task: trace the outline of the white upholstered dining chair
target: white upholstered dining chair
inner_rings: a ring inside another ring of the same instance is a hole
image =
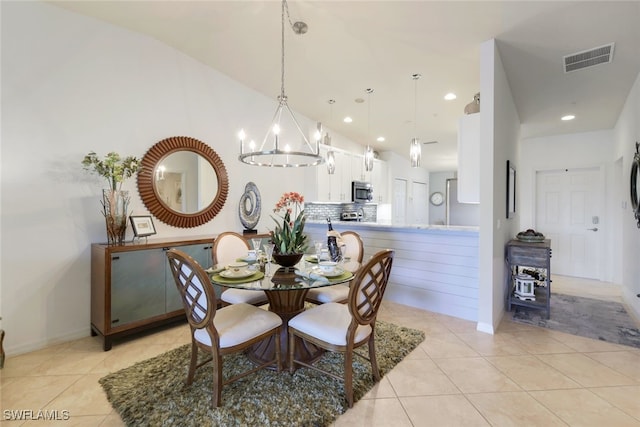
[[[356,348],[368,343],[369,357],[373,378],[377,382],[381,379],[375,352],[375,327],[377,316],[389,278],[395,251],[386,249],[377,253],[358,271],[351,285],[347,304],[331,303],[322,304],[306,310],[292,318],[288,323],[289,346],[288,353],[288,361],[290,373],[294,373],[297,365],[307,367],[326,374],[344,382],[345,397],[349,407],[353,407],[353,354],[365,357],[353,351]],[[306,362],[295,359],[296,336],[323,349],[344,354],[344,371],[342,377],[326,371]]]
[[[349,291],[349,283],[325,287],[310,289],[306,296],[306,300],[315,304],[321,304],[331,302],[347,303]],[[362,263],[364,252],[363,242],[359,234],[353,231],[346,231],[341,233],[342,242],[345,246],[345,251],[344,255],[352,260]]]
[[[223,266],[236,261],[238,258],[245,257],[250,249],[249,244],[240,234],[233,232],[223,232],[214,239],[213,250],[213,259],[214,265]],[[232,304],[245,303],[255,305],[262,305],[268,302],[264,291],[258,290],[230,289],[224,289],[219,298],[226,304]]]
[[[222,389],[224,385],[264,368],[275,365],[279,372],[282,368],[280,348],[280,336],[282,319],[276,314],[248,304],[234,304],[218,309],[215,293],[206,273],[196,261],[185,253],[172,248],[167,253],[170,268],[183,302],[191,333],[191,355],[186,385],[192,385],[196,369],[212,361],[213,366],[212,403],[213,408],[220,406],[222,398]],[[229,378],[223,378],[223,356],[243,351],[251,346],[271,337],[275,339],[275,358]],[[198,364],[199,349],[211,356]]]

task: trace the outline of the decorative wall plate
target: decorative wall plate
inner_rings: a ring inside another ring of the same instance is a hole
[[[261,198],[260,193],[255,183],[251,182],[246,184],[244,192],[240,199],[239,206],[239,214],[240,220],[246,230],[254,230],[259,221],[261,213]]]

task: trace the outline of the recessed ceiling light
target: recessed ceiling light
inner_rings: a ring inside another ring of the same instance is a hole
[[[560,118],[562,119],[560,120],[565,121],[569,121],[575,119],[575,115],[566,115]]]
[[[353,119],[350,117],[348,116],[346,117],[342,120],[346,123],[352,123]]]
[[[382,136],[379,136],[377,139],[378,142],[384,142],[385,140],[386,139]]]
[[[456,94],[452,93],[447,93],[444,97],[445,100],[453,100],[457,98]]]

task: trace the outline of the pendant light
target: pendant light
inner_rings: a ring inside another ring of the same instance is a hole
[[[421,145],[417,136],[417,83],[421,76],[420,74],[413,74],[412,77],[414,81],[414,136],[411,140],[410,145],[410,159],[411,167],[415,168],[420,167],[421,157]]]
[[[332,149],[331,144],[331,138],[328,132],[326,132],[323,141],[324,145],[328,146],[328,150],[326,156],[326,160],[327,170],[328,174],[333,175],[335,172],[335,155]],[[330,122],[332,119],[332,108],[335,101],[334,99],[330,99],[328,102],[330,106]],[[321,134],[323,132],[320,130]]]
[[[256,144],[252,139],[248,144],[249,151],[245,151],[246,134],[242,129],[239,134],[240,144],[240,154],[238,158],[241,162],[252,165],[272,167],[295,167],[314,166],[324,163],[324,159],[320,154],[319,148],[321,135],[316,132],[314,144],[312,144],[296,119],[288,104],[284,86],[285,48],[284,38],[285,30],[285,12],[290,21],[287,1],[283,0],[281,10],[281,90],[278,100],[278,106],[267,132],[260,146],[256,148]],[[296,22],[290,25],[296,35],[306,33],[308,26],[303,22]]]
[[[373,170],[374,158],[374,153],[372,148],[369,143],[370,135],[371,110],[371,95],[375,90],[369,87],[366,91],[368,95],[368,121],[367,144],[364,154],[364,163],[365,171],[369,172]]]

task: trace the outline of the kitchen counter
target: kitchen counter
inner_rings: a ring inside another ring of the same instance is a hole
[[[387,248],[396,250],[392,270],[385,298],[391,301],[435,312],[475,321],[478,315],[478,290],[479,228],[471,226],[407,225],[373,222],[341,221],[332,221],[333,229],[339,232],[350,230],[357,232],[363,240],[365,252],[364,257],[365,261],[379,251]],[[327,221],[313,220],[306,223],[305,232],[309,237],[310,246],[315,241],[321,241],[326,243]]]
[[[381,222],[369,222],[365,221],[361,222],[355,221],[331,221],[335,228],[343,228],[347,227],[356,229],[365,228],[379,229],[408,230],[428,230],[438,232],[473,232],[477,233],[479,230],[479,226],[450,226],[440,225],[418,224],[396,224]],[[327,225],[326,220],[307,220],[305,224],[314,225]]]

